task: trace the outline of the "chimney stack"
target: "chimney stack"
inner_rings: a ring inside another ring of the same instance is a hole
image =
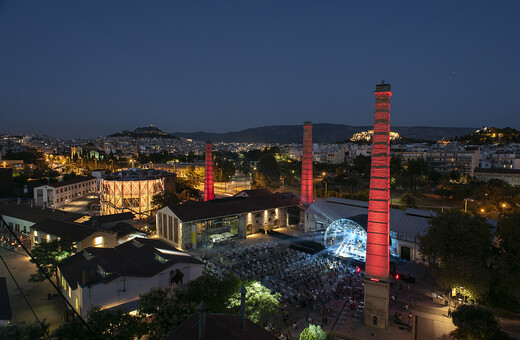
[[[204,190],[204,201],[213,200],[214,198],[214,187],[213,168],[212,147],[212,143],[209,141],[206,142],[205,159],[205,167]]]
[[[305,122],[303,126],[303,145],[302,164],[301,187],[301,203],[306,207],[313,203],[313,166],[312,143],[312,122]]]
[[[198,308],[199,312],[199,340],[204,340],[206,339],[205,334],[205,312],[206,306],[204,302],[205,301],[202,301]]]
[[[245,330],[245,300],[246,290],[243,284],[242,286],[239,292],[240,292],[241,296],[240,315],[240,329]]]

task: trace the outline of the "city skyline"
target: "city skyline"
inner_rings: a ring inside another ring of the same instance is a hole
[[[153,123],[165,132],[229,132],[260,126],[301,124],[306,121],[363,126],[370,126],[373,107],[372,88],[383,79],[393,84],[393,126],[483,127],[488,126],[520,128],[519,105],[515,99],[515,86],[520,70],[516,61],[520,55],[520,45],[515,42],[520,30],[514,20],[520,12],[520,4],[510,1],[493,4],[487,2],[418,4],[414,2],[398,4],[383,3],[375,7],[368,4],[289,2],[242,3],[238,2],[201,3],[153,2],[69,3],[60,1],[51,3],[29,3],[5,2],[0,5],[0,37],[3,81],[0,85],[1,133],[33,133],[69,138],[92,138]]]

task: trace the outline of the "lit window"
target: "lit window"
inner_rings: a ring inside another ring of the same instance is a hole
[[[48,233],[46,236],[47,241],[50,241],[50,236]]]
[[[71,297],[71,289],[69,285],[68,289],[68,293],[70,299]]]
[[[37,231],[34,231],[34,236],[37,237],[38,235]]]
[[[75,299],[75,307],[77,311],[79,308],[79,301],[77,297]]]
[[[99,237],[94,238],[94,247],[101,247],[103,244],[104,243],[103,236],[99,236]]]

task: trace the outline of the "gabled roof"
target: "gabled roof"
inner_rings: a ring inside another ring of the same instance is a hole
[[[205,318],[205,340],[219,340],[223,339],[230,340],[272,340],[277,339],[276,337],[263,328],[255,324],[246,318],[244,331],[240,327],[240,315],[206,313]],[[190,340],[199,340],[199,317],[198,313],[194,313],[163,340],[173,340],[177,339]]]
[[[81,223],[77,223],[58,220],[48,218],[35,224],[30,229],[35,230],[42,232],[58,237],[63,238],[67,238],[74,242],[78,242],[97,232],[102,231],[110,233],[116,233],[111,231],[107,231],[89,226]]]
[[[76,289],[78,284],[82,279],[82,270],[86,270],[88,274],[90,284],[107,283],[121,276],[134,277],[152,277],[155,275],[177,263],[186,263],[202,265],[202,262],[187,254],[177,250],[165,242],[158,239],[143,239],[139,238],[124,243],[114,248],[100,248],[90,247],[75,255],[64,260],[59,266],[60,271],[72,288]],[[99,271],[100,267],[105,273],[104,277]]]
[[[199,202],[167,206],[182,222],[210,219],[250,212],[279,208],[295,206],[300,206],[299,197],[292,192],[278,193],[273,194],[260,189],[257,193],[256,190],[247,190],[242,192],[247,194],[247,197],[239,196],[235,196],[227,198],[210,200],[211,201]]]
[[[2,202],[0,205],[0,215],[7,216],[35,223],[39,222],[47,218],[52,218],[58,220],[70,221],[74,221],[84,216],[81,214],[46,208],[44,209],[40,206],[35,206],[31,207],[26,204],[19,204],[12,202]]]

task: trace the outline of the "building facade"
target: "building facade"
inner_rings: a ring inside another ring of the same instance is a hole
[[[86,179],[75,179],[46,185],[37,187],[34,188],[34,202],[36,205],[50,207],[57,209],[72,201],[85,196],[96,191],[97,189],[97,181],[93,176]]]
[[[156,217],[157,232],[159,237],[180,249],[197,248],[204,246],[210,246],[216,242],[235,237],[243,238],[260,231],[298,225],[300,220],[299,197],[292,193],[273,193],[264,189],[244,190],[233,197],[203,202],[192,202],[185,204],[164,207],[157,212]]]

